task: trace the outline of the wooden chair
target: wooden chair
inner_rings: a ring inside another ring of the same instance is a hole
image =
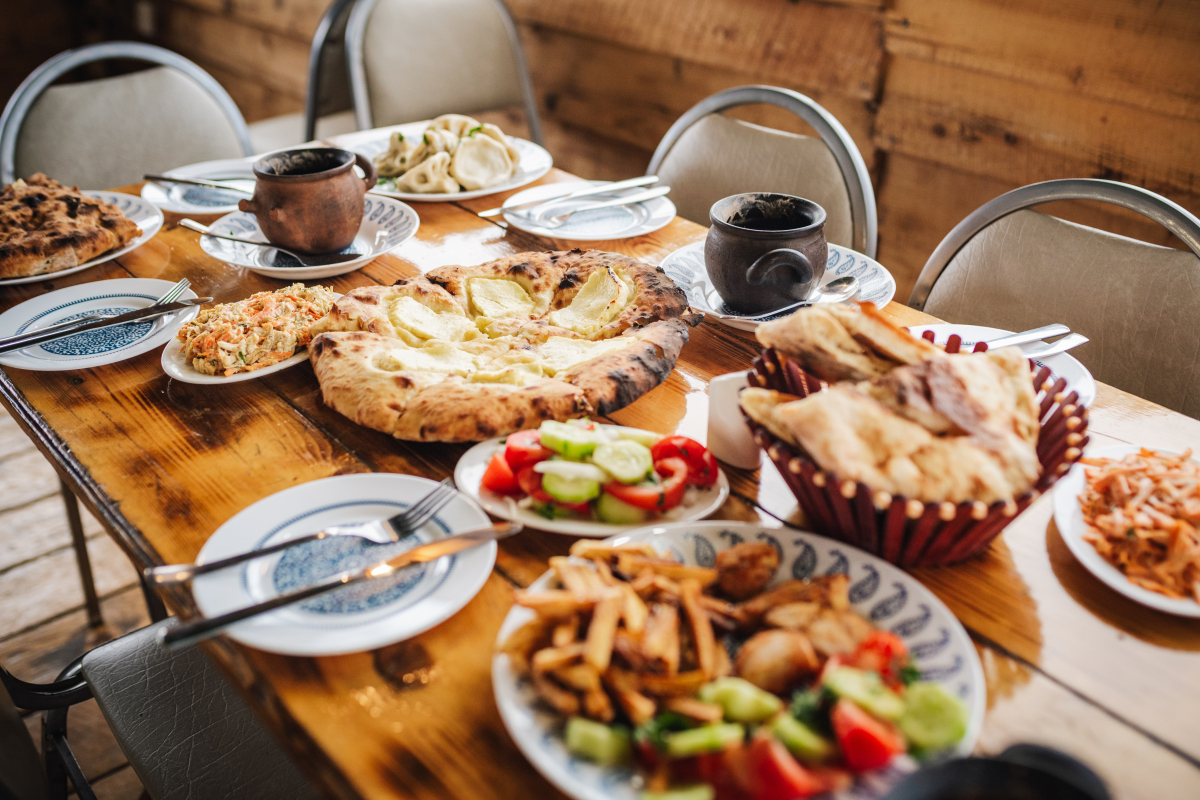
[[[514,22],[500,0],[357,0],[350,14],[345,37],[354,108],[359,130],[427,119],[446,113],[470,114],[523,103],[532,140],[540,144],[543,140],[534,91]]]
[[[208,160],[246,156],[252,153],[247,126],[232,99],[210,75],[191,61],[164,48],[137,42],[108,42],[65,51],[38,67],[17,89],[0,117],[0,185],[40,171],[66,184],[98,189],[140,181],[144,172],[162,172],[177,166]],[[159,65],[153,68],[116,77],[62,85],[51,85],[67,73],[83,65],[111,59],[127,59]]]
[[[672,188],[671,198],[681,216],[709,226],[709,208],[722,197],[749,192],[776,192],[806,197],[827,209],[826,237],[830,242],[849,247],[874,259],[877,243],[877,220],[874,193],[864,160],[844,127],[815,101],[795,91],[767,86],[742,86],[719,92],[696,104],[671,126],[655,151],[647,171]],[[789,110],[815,129],[820,139],[769,129],[723,116],[720,112],[751,104],[770,104]]]
[[[1072,352],[1099,380],[1200,419],[1200,327],[1195,323],[1200,307],[1200,219],[1166,198],[1133,185],[1097,179],[1064,179],[1034,184],[1003,194],[969,215],[948,234],[925,264],[908,304],[951,322],[978,324],[1018,331],[1060,321],[1092,340]],[[1082,199],[1106,202],[1136,211],[1162,224],[1191,248],[1191,252],[1161,247],[1065,221],[1029,209],[1033,206],[1054,201]]]

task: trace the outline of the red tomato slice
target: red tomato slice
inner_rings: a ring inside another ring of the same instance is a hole
[[[746,752],[746,768],[742,773],[749,795],[755,800],[795,800],[819,794],[827,788],[825,782],[800,765],[781,743],[769,735],[755,735]]]
[[[681,436],[671,436],[663,438],[650,449],[654,463],[667,458],[682,458],[688,465],[687,484],[704,487],[714,485],[718,477],[718,466],[715,457],[701,444],[687,437]]]
[[[576,504],[564,503],[556,500],[542,489],[543,475],[534,470],[534,464],[528,464],[517,473],[516,479],[520,490],[538,502],[545,503],[550,503],[578,514],[586,516],[590,516],[591,511],[588,502]]]
[[[896,635],[888,631],[876,630],[867,636],[860,644],[849,660],[849,664],[863,670],[876,671],[888,685],[894,685],[899,683],[900,670],[908,663],[908,650],[903,641]]]
[[[501,495],[519,494],[522,490],[503,452],[498,451],[493,456],[482,478],[481,484],[484,488]]]
[[[628,504],[646,510],[663,511],[681,504],[686,487],[688,466],[682,458],[668,458],[654,463],[654,470],[661,479],[660,483],[623,484],[616,480],[604,486],[604,490],[618,499]]]
[[[505,457],[513,472],[518,473],[523,467],[549,458],[552,454],[550,450],[542,446],[540,442],[540,432],[536,429],[519,431],[506,437]]]
[[[902,736],[894,729],[873,717],[849,700],[843,698],[835,704],[831,714],[832,725],[846,764],[854,771],[861,772],[880,768],[888,764],[894,756],[906,752]]]

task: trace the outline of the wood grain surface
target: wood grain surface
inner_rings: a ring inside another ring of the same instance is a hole
[[[0,398],[137,566],[193,560],[212,531],[243,508],[283,488],[333,475],[382,471],[446,478],[467,446],[402,442],[355,424],[325,407],[308,364],[260,379],[217,388],[180,384],[163,375],[156,351],[104,368],[58,372],[0,371]],[[914,572],[962,619],[982,653],[990,705],[978,751],[991,753],[1017,741],[1040,741],[1068,750],[1100,770],[1119,798],[1193,798],[1200,794],[1200,697],[1194,687],[1200,664],[1200,634],[1195,624],[1133,604],[1103,586],[1073,560],[1052,522],[1050,499],[1044,497],[1018,518],[983,555],[961,565]],[[548,557],[565,553],[572,538],[531,531],[501,544],[495,570],[477,597],[451,619],[414,639],[373,652],[322,658],[286,657],[249,649],[222,637],[204,646],[307,772],[330,796],[349,798],[498,798],[560,796],[518,753],[499,719],[490,687],[490,652],[515,587],[526,586],[546,570]],[[501,194],[459,204],[414,204],[422,223],[414,241],[348,275],[323,282],[341,292],[362,284],[387,283],[445,264],[472,264],[521,250],[569,247],[571,242],[543,241],[480,218],[475,213],[503,201]],[[706,439],[708,379],[747,367],[758,348],[752,337],[709,320],[695,330],[669,380],[611,418],[623,424]],[[282,284],[205,256],[194,234],[172,216],[152,242],[114,262],[64,278],[0,290],[0,310],[66,285],[121,277],[190,278],[196,291],[226,302]],[[1090,417],[1095,445],[1119,442],[1200,449],[1200,423],[1103,385]],[[793,521],[799,521],[794,500],[769,462],[758,471],[728,469],[734,491]],[[677,247],[704,238],[704,228],[679,219],[652,235],[597,245],[657,263]],[[757,520],[759,513],[734,496],[717,516]],[[903,325],[933,319],[893,302],[884,312]],[[181,591],[168,598],[176,610],[189,611],[191,596]],[[543,182],[573,178],[555,169]]]

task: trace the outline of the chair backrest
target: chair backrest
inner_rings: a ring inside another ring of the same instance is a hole
[[[817,202],[827,210],[826,235],[829,241],[846,246],[873,258],[877,247],[877,220],[874,193],[864,160],[845,128],[819,104],[798,92],[769,86],[743,86],[719,92],[696,104],[671,126],[655,151],[648,170],[672,188],[671,198],[682,216],[708,226],[710,208],[718,199],[739,193],[767,191],[802,196]],[[820,139],[769,129],[721,116],[720,112],[750,104],[771,104],[792,112],[814,128]]]
[[[41,171],[64,183],[89,188],[104,188],[141,180],[143,172],[158,172],[189,163],[252,154],[247,126],[232,99],[210,75],[188,59],[161,47],[135,42],[110,42],[66,51],[44,63],[25,80],[10,99],[0,119],[0,184]],[[147,70],[111,78],[54,86],[54,81],[83,64],[117,58],[135,60],[160,65]]]
[[[357,0],[351,13],[346,33],[346,48],[358,128],[362,129],[427,119],[446,113],[468,114],[524,103],[532,140],[543,143],[534,91],[514,22],[500,0]]]
[[[1029,185],[1000,196],[971,214],[944,239],[924,267],[908,304],[949,321],[1020,330],[1060,321],[1092,341],[1072,352],[1099,380],[1191,416],[1200,418],[1200,325],[1194,324],[1200,303],[1200,220],[1173,202],[1137,186],[1094,179],[1068,179]],[[1068,222],[1028,209],[1041,203],[1079,199],[1099,200],[1137,211],[1163,224],[1191,248],[1192,252],[1161,247]]]
[[[323,16],[314,35],[310,54],[308,88],[306,96],[304,141],[312,141],[317,138],[316,127],[319,118],[340,112],[352,110],[354,106],[346,53],[345,32],[356,0],[334,0]]]
[[[24,721],[20,716],[5,687],[4,682],[0,681],[0,798],[18,800],[46,800],[48,789],[41,759]]]

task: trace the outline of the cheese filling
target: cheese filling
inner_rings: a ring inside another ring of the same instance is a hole
[[[399,346],[377,355],[374,360],[375,367],[389,371],[398,371],[431,372],[462,376],[466,376],[478,369],[475,357],[450,343],[442,341],[429,343],[426,347],[415,348]]]
[[[438,313],[410,297],[404,296],[397,299],[389,308],[389,319],[399,335],[402,331],[424,340],[436,339],[452,342],[462,341],[480,335],[472,320],[463,315],[450,313]],[[401,334],[402,339],[409,339]]]
[[[627,335],[604,340],[595,341],[562,337],[550,337],[543,343],[538,346],[537,353],[538,359],[546,373],[552,376],[568,370],[577,365],[608,353],[623,349],[637,340]]]
[[[567,307],[550,312],[549,319],[551,324],[585,335],[591,335],[613,320],[629,303],[633,294],[630,284],[624,280],[610,267],[595,270]]]
[[[535,303],[523,286],[514,281],[503,278],[472,277],[467,282],[467,292],[471,307],[478,315],[495,319],[531,316],[535,310]]]

